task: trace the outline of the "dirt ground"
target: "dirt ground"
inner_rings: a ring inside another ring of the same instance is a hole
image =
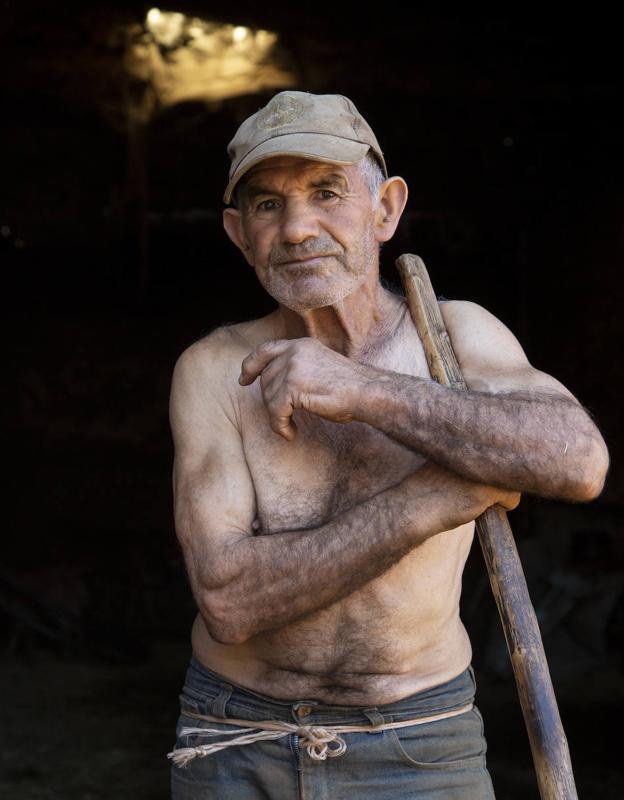
[[[0,661],[0,703],[1,733],[0,796],[5,800],[97,800],[104,797],[119,800],[164,800],[169,797],[168,781],[169,763],[165,754],[171,749],[177,712],[177,698],[189,654],[187,642],[168,642],[154,644],[152,657],[135,666],[118,666],[80,662],[44,654],[32,655],[29,660],[3,655]],[[620,800],[624,795],[624,776],[621,765],[620,740],[613,724],[624,710],[624,694],[620,672],[616,668],[588,682],[582,693],[576,690],[559,693],[560,708],[571,748],[579,795],[584,800]],[[477,673],[479,692],[476,699],[485,719],[489,753],[488,761],[499,800],[538,800],[529,750],[513,685],[506,683],[491,684]]]

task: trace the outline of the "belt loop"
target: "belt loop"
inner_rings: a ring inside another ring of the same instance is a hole
[[[233,692],[233,687],[226,683],[220,683],[220,690],[218,695],[212,702],[212,707],[211,712],[215,717],[226,718],[225,708],[227,703],[230,699]]]
[[[362,712],[367,718],[373,726],[380,725],[384,723],[384,717],[382,713],[375,707],[363,709],[362,708]]]

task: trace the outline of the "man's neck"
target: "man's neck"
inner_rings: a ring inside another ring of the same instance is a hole
[[[313,337],[332,349],[348,357],[356,358],[374,350],[384,340],[394,332],[406,308],[399,298],[382,288],[377,278],[375,281],[367,281],[354,292],[335,304],[302,312],[297,312],[280,305],[279,313],[283,322],[285,338]]]

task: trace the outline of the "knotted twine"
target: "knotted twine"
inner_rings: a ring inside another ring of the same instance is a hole
[[[196,757],[204,757],[232,746],[240,746],[259,741],[276,740],[292,734],[298,735],[300,746],[304,747],[313,760],[320,761],[341,756],[348,750],[342,733],[362,732],[375,733],[387,730],[423,724],[456,716],[471,710],[474,703],[470,703],[460,708],[424,717],[374,725],[300,725],[283,721],[266,720],[257,722],[243,719],[223,718],[186,711],[182,712],[186,716],[207,721],[239,726],[227,731],[206,727],[182,727],[181,736],[192,735],[208,736],[241,734],[234,738],[194,747],[178,748],[167,754],[176,766],[184,767]]]

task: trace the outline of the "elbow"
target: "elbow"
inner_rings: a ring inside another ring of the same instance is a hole
[[[224,645],[242,644],[251,637],[248,622],[244,617],[240,603],[233,603],[226,589],[214,590],[204,590],[200,592],[198,599],[198,607],[211,638],[217,642]]]

